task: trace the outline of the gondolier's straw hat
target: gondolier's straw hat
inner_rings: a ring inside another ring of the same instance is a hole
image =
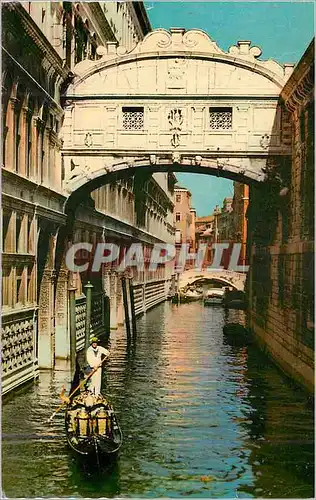
[[[98,343],[99,341],[99,339],[98,338],[94,336],[94,337],[91,338],[90,343],[90,344],[94,343]]]

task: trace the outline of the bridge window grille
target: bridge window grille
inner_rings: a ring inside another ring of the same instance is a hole
[[[142,107],[124,107],[122,108],[123,116],[123,128],[126,130],[143,130],[144,126],[144,108]]]
[[[210,121],[210,128],[213,130],[228,130],[232,129],[232,108],[228,107],[209,107]]]

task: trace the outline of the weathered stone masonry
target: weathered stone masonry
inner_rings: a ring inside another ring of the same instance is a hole
[[[251,298],[250,326],[268,351],[282,368],[297,381],[309,389],[313,390],[314,378],[313,364],[314,360],[314,92],[314,42],[312,42],[294,71],[281,93],[280,104],[284,119],[290,119],[292,144],[292,156],[276,168],[268,185],[251,188],[251,206],[248,213],[252,243],[249,291]]]

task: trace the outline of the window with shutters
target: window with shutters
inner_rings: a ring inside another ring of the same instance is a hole
[[[232,107],[209,107],[209,118],[210,128],[213,130],[232,130]]]
[[[144,128],[144,107],[124,107],[122,108],[123,118],[123,129],[126,130],[143,130]]]

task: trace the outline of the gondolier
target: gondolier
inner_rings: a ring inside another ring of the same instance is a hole
[[[107,359],[111,353],[109,351],[98,344],[99,341],[97,337],[93,337],[91,340],[91,344],[86,353],[86,358],[90,370],[96,369],[99,365],[100,367],[92,376],[89,380],[87,389],[95,395],[99,395],[101,392],[101,377],[102,375],[101,362],[104,355]]]

